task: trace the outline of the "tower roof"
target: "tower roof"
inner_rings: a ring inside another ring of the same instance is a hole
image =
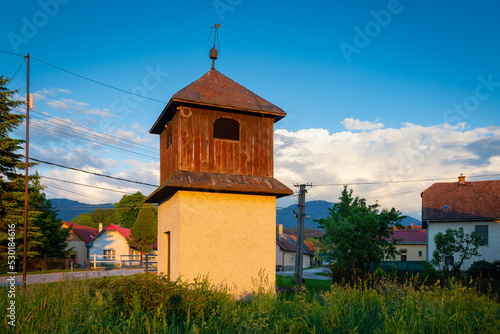
[[[256,114],[264,116],[273,117],[276,121],[286,116],[286,112],[278,107],[222,74],[216,70],[212,69],[200,78],[173,95],[169,102],[151,129],[149,133],[160,134],[166,123],[172,118],[176,111],[175,106],[183,103],[227,109],[237,112]]]

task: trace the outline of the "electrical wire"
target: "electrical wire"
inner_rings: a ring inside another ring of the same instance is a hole
[[[441,181],[453,179],[456,179],[456,177],[448,177],[446,178],[421,179],[411,180],[386,181],[363,182],[353,182],[351,183],[347,182],[343,183],[321,184],[316,184],[312,186],[318,187],[327,186],[331,186],[354,185],[367,185],[390,184],[404,183],[417,182]],[[495,176],[500,176],[500,172],[499,174],[489,174],[472,176],[468,176],[468,178],[490,177]]]
[[[110,145],[108,145],[97,142],[84,138],[82,138],[67,132],[63,130],[52,128],[47,127],[32,123],[30,126],[34,128],[40,129],[43,130],[47,130],[51,132],[74,138],[80,140],[88,142],[99,146],[108,147],[118,151],[129,153],[136,155],[145,157],[159,161],[160,160],[159,158],[136,152],[127,149],[114,146]]]
[[[118,144],[123,144],[106,138],[96,138],[103,140],[105,143],[101,143],[93,140],[81,137],[83,134],[85,137],[85,133],[81,130],[67,128],[60,125],[54,122],[49,121],[37,116],[30,116],[30,118],[38,119],[38,120],[47,122],[54,127],[43,126],[42,124],[32,123],[31,126],[38,129],[45,130],[62,135],[68,137],[73,138],[84,141],[104,147],[108,147],[117,151],[129,153],[140,156],[146,157],[157,161],[161,160],[157,156],[153,156],[141,153],[106,143]],[[153,149],[149,148],[151,151],[145,153],[150,153],[154,154]],[[74,134],[70,132],[76,132]],[[26,114],[25,112],[22,114]]]
[[[25,58],[24,58],[21,64],[18,68],[14,74],[7,83],[6,86],[7,88],[9,85],[17,74],[23,65],[26,60]]]
[[[159,187],[158,185],[154,185],[147,183],[121,178],[98,173],[88,171],[72,167],[65,166],[63,165],[45,161],[29,157],[29,161],[30,160],[41,163],[55,166],[67,169],[86,173],[94,175],[108,178],[116,180],[128,182],[138,184],[154,187]]]
[[[84,194],[76,191],[54,185],[50,183],[43,183],[47,186],[61,190],[81,196],[98,200],[104,202],[111,202],[110,200],[104,199],[94,196],[88,194]]]
[[[139,97],[145,99],[161,103],[166,105],[168,102],[155,99],[151,98],[141,95],[130,92],[120,88],[115,87],[110,85],[75,73],[57,66],[51,64],[47,62],[32,56],[31,55],[31,59],[33,59],[44,64],[59,70],[70,74],[89,81],[106,87],[112,89],[125,93]]]
[[[149,150],[153,153],[158,153],[155,149],[140,143],[130,140],[109,134],[92,129],[81,125],[76,124],[70,121],[51,116],[45,114],[32,109],[30,111],[48,118],[46,121],[53,124],[60,125],[56,123],[58,122],[47,120],[52,119],[69,124],[73,127],[77,127],[82,128],[86,130],[94,132],[102,136],[109,137],[112,143],[115,139],[121,144],[121,142],[127,142],[137,146],[140,146],[147,150]],[[81,130],[75,129],[75,131],[84,132]],[[43,119],[40,116],[39,119]]]
[[[119,193],[128,194],[134,194],[131,192],[127,192],[114,189],[112,189],[101,187],[85,184],[71,181],[54,178],[40,175],[41,178],[57,181],[66,183],[71,184],[79,185],[89,187],[98,189],[103,190],[111,191]]]

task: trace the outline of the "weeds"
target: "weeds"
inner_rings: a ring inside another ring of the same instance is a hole
[[[201,277],[191,284],[179,280],[172,282],[165,277],[150,274],[127,277],[112,280],[108,278],[77,280],[68,279],[62,282],[29,285],[25,291],[18,289],[16,299],[16,326],[1,325],[1,332],[30,333],[429,333],[442,332],[481,333],[496,333],[500,327],[500,306],[497,300],[479,293],[473,283],[448,282],[445,286],[440,282],[430,284],[417,277],[399,283],[397,277],[381,275],[372,281],[366,280],[354,282],[350,285],[336,285],[326,286],[319,292],[313,288],[319,284],[310,280],[305,283],[314,289],[303,287],[295,289],[291,292],[273,294],[266,290],[259,291],[248,301],[236,300],[225,286],[214,286],[205,278]],[[6,310],[8,300],[6,288],[0,288],[0,308]],[[269,285],[269,281],[255,281],[260,286]],[[288,284],[280,278],[276,285]]]

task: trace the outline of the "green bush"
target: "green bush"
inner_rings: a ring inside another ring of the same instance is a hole
[[[500,261],[496,261],[494,264],[485,260],[479,260],[481,261],[476,261],[468,268],[467,273],[470,277],[474,278],[478,278],[489,279],[487,278],[496,279],[500,279]]]

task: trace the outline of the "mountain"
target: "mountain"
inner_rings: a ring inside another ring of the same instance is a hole
[[[78,216],[83,213],[89,213],[99,208],[104,210],[109,208],[113,209],[114,205],[110,203],[106,204],[88,204],[66,199],[59,198],[57,199],[50,199],[52,206],[58,210],[58,218],[70,222],[74,218]]]
[[[103,209],[114,208],[114,205],[110,203],[106,204],[88,204],[66,199],[58,198],[60,199],[50,199],[54,208],[58,209],[58,218],[68,222],[83,213],[89,213],[99,208]],[[333,203],[325,201],[307,201],[305,208],[306,216],[311,218],[305,220],[304,228],[318,229],[318,224],[312,220],[317,219],[326,218],[329,213],[328,209],[333,207]],[[284,228],[297,228],[297,219],[292,211],[298,211],[297,205],[293,204],[285,208],[277,208],[276,213],[276,224],[282,223]],[[409,216],[403,220],[402,224],[406,226],[410,226],[412,222],[415,225],[421,225],[421,221],[413,217]]]
[[[318,224],[312,220],[317,219],[325,218],[330,214],[328,209],[333,207],[334,203],[323,201],[306,201],[305,208],[306,217],[310,217],[309,219],[305,219],[304,227],[307,228],[318,229]],[[284,228],[297,228],[297,219],[293,211],[298,211],[298,205],[294,204],[284,208],[277,208],[276,213],[276,224],[282,223]],[[409,226],[413,223],[413,225],[421,225],[421,221],[408,215],[402,222],[402,225]]]

